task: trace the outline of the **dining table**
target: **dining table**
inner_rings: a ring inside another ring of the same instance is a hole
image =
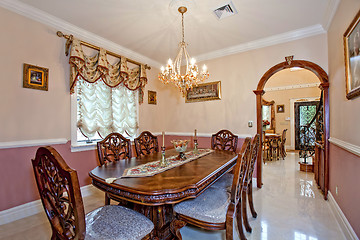
[[[151,176],[143,177],[133,177],[123,176],[129,169],[138,166],[160,160],[162,156],[162,152],[157,152],[144,156],[134,157],[130,159],[115,161],[97,167],[89,172],[93,185],[97,188],[109,195],[112,199],[116,199],[131,208],[147,216],[154,224],[154,234],[160,239],[175,239],[174,229],[177,223],[173,210],[173,205],[185,200],[195,198],[203,192],[215,182],[224,174],[232,169],[236,163],[237,158],[237,154],[231,151],[209,150],[210,152],[206,155],[183,164]],[[173,148],[165,151],[166,158],[173,156],[180,155]],[[114,181],[107,181],[111,179]],[[193,151],[192,149],[187,151]]]

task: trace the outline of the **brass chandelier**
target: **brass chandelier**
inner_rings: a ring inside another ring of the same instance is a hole
[[[204,64],[202,71],[199,73],[198,67],[195,59],[190,57],[186,49],[186,44],[184,40],[184,14],[187,10],[187,8],[181,5],[178,9],[182,16],[182,40],[179,44],[179,51],[173,63],[170,58],[166,67],[161,66],[161,71],[159,74],[159,80],[166,84],[171,82],[177,86],[181,92],[183,97],[185,97],[187,91],[199,83],[209,78],[209,73],[206,66]],[[183,59],[185,64],[184,63],[183,69],[186,69],[185,74],[181,74],[181,69]]]

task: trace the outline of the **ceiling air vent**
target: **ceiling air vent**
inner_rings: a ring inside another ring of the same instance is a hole
[[[214,10],[213,11],[217,18],[220,20],[227,17],[237,14],[237,10],[236,10],[234,5],[231,1],[226,4]]]

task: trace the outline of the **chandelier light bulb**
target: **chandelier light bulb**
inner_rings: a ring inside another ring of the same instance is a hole
[[[191,58],[190,64],[193,65],[195,65],[196,61],[194,58]]]
[[[205,72],[207,71],[207,66],[204,64],[202,69],[204,73]]]
[[[169,57],[168,64],[168,65],[172,65],[172,61]]]

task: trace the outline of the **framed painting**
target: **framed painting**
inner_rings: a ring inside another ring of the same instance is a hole
[[[284,105],[276,105],[277,111],[277,113],[284,113]]]
[[[24,63],[23,70],[23,87],[25,88],[29,88],[41,90],[48,91],[48,74],[49,70],[46,68],[44,68]]]
[[[152,104],[156,105],[157,104],[156,91],[150,91],[149,89],[148,94],[148,104]]]
[[[360,95],[360,26],[359,22],[360,18],[360,11],[359,11],[344,34],[343,36],[345,57],[345,62],[346,84],[346,95],[347,99],[351,99]]]
[[[221,98],[221,81],[215,81],[217,82],[212,82],[200,84],[197,85],[187,91],[185,101],[186,103],[193,102],[205,101],[214,100],[220,100]]]

